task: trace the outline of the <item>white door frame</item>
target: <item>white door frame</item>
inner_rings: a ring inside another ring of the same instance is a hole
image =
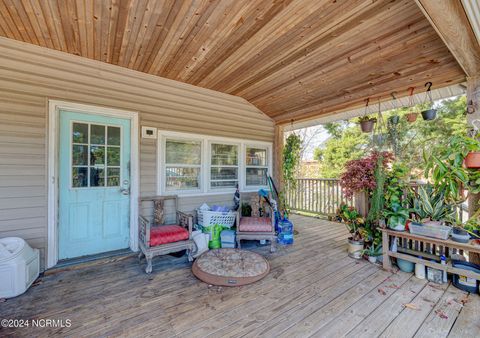
[[[47,269],[56,265],[58,261],[58,184],[59,180],[58,163],[59,121],[59,111],[62,109],[74,112],[97,115],[110,116],[128,119],[131,121],[131,144],[130,173],[131,177],[130,196],[130,237],[129,246],[132,251],[138,251],[138,208],[139,184],[139,123],[138,112],[103,107],[57,100],[48,100],[48,183],[48,218]]]

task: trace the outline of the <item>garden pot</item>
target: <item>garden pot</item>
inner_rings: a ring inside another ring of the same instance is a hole
[[[395,115],[390,117],[389,116],[389,120],[393,125],[397,125],[398,124],[400,119],[399,116]]]
[[[443,225],[443,222],[441,221],[433,221],[430,220],[422,222],[424,225],[439,226]]]
[[[399,258],[397,258],[397,264],[400,270],[404,272],[409,273],[413,272],[415,267],[415,264],[409,261],[404,260]]]
[[[436,117],[436,109],[430,109],[426,110],[421,112],[421,113],[424,120],[427,121],[434,120]]]
[[[375,121],[374,119],[371,119],[366,121],[362,121],[361,120],[360,125],[362,132],[367,133],[368,133],[372,132],[374,127]]]
[[[454,234],[459,235],[465,236],[469,235],[467,231],[460,227],[453,227],[452,231],[453,231]]]
[[[480,168],[480,152],[471,152],[469,153],[468,153],[464,160],[464,163],[467,168]]]
[[[377,257],[375,256],[369,256],[368,259],[370,263],[376,263],[377,259]]]
[[[406,114],[406,118],[408,122],[412,123],[415,122],[418,116],[418,114],[413,112]]]
[[[396,231],[405,231],[405,223],[397,222],[398,223],[393,223],[389,222],[388,225],[389,228]]]
[[[364,247],[364,240],[356,241],[351,238],[349,238],[348,241],[348,256],[355,259],[360,259],[362,256],[362,251]]]

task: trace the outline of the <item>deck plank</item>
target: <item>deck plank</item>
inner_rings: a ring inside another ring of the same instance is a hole
[[[197,280],[191,273],[191,265],[183,258],[165,256],[154,260],[154,272],[150,275],[146,275],[135,256],[45,275],[23,295],[0,303],[0,318],[25,319],[39,318],[70,319],[73,325],[69,328],[15,329],[0,328],[0,336],[30,337],[65,336],[97,337],[101,336],[150,337],[195,337],[288,336],[375,337],[381,334],[394,336],[402,334],[425,336],[445,336],[449,331],[453,337],[467,337],[479,330],[474,314],[478,313],[480,297],[469,294],[465,307],[461,310],[449,300],[461,298],[462,292],[450,286],[445,293],[408,274],[398,272],[393,274],[363,260],[357,261],[348,257],[346,251],[347,232],[342,225],[318,219],[291,215],[298,233],[292,246],[280,246],[278,252],[270,253],[269,246],[261,246],[254,242],[247,242],[244,247],[266,256],[271,266],[271,272],[263,279],[254,284],[238,287],[212,287]],[[412,314],[402,306],[411,302],[425,308]],[[434,314],[437,309],[447,314],[448,320],[440,322]],[[403,328],[404,322],[413,322],[412,330]]]
[[[449,337],[456,338],[461,338],[480,337],[480,297],[476,294],[469,294],[465,300],[465,304],[461,311],[450,332]]]
[[[413,308],[405,306],[403,310],[390,324],[381,334],[380,337],[387,337],[391,338],[398,337],[413,337],[415,333],[432,311],[436,304],[443,295],[447,287],[447,284],[439,285],[429,282],[425,287],[413,300],[410,304]]]
[[[462,300],[469,294],[457,288],[450,284],[446,291],[440,300],[436,305],[433,310],[416,333],[414,337],[420,338],[425,337],[434,337],[436,338],[447,337],[452,327],[456,320],[459,313],[463,308]]]

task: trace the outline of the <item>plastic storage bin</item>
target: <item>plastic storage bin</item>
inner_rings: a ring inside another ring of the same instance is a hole
[[[221,247],[224,248],[235,248],[235,231],[231,230],[223,230],[221,233],[220,238],[221,236]]]
[[[479,281],[473,278],[465,277],[467,276],[462,276],[457,274],[453,274],[453,278],[452,282],[454,286],[460,289],[468,292],[475,293],[479,292],[480,294],[479,287]],[[452,260],[452,266],[458,268],[472,271],[480,274],[480,266],[475,264],[463,261],[457,260]]]
[[[0,298],[9,298],[17,296],[24,293],[33,282],[39,276],[39,250],[31,248],[23,239],[14,237],[0,238]]]
[[[442,225],[425,225],[413,222],[409,224],[410,233],[427,237],[430,237],[444,240],[448,239],[451,231],[450,227]]]

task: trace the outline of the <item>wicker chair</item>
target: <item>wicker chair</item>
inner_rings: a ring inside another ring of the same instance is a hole
[[[152,269],[152,261],[153,257],[186,250],[189,262],[193,260],[191,253],[195,246],[192,237],[193,216],[179,211],[178,210],[178,201],[177,196],[158,196],[154,197],[140,198],[140,212],[146,209],[154,213],[150,212],[151,217],[139,216],[139,244],[140,248],[139,259],[145,256],[147,262],[146,273],[151,273]],[[173,210],[167,214],[167,204],[171,204]]]
[[[237,247],[241,249],[241,240],[269,240],[271,245],[270,249],[271,253],[276,251],[276,242],[277,238],[275,233],[274,218],[274,212],[272,208],[270,208],[270,216],[266,217],[247,217],[241,216],[241,211],[237,211],[237,230],[236,235]]]

